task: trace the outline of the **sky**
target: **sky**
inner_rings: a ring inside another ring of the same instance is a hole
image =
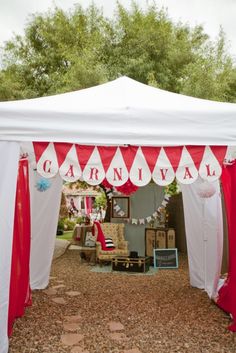
[[[213,40],[215,40],[219,31],[221,25],[227,36],[229,51],[236,61],[236,0],[150,0],[149,3],[155,2],[159,8],[163,7],[168,9],[169,16],[176,22],[179,20],[192,26],[202,24],[206,33],[208,33]],[[91,0],[0,0],[0,46],[4,45],[4,41],[11,39],[14,34],[23,34],[25,25],[29,19],[30,14],[44,12],[57,6],[65,10],[72,8],[74,4],[78,3],[85,7],[87,7]],[[116,0],[92,0],[97,6],[102,7],[106,16],[112,16],[116,5]],[[128,8],[132,0],[119,0],[123,5]],[[135,1],[144,8],[148,0],[137,0]]]

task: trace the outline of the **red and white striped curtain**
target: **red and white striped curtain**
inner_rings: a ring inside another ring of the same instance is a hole
[[[226,146],[187,146],[165,147],[127,146],[89,146],[65,143],[47,143],[35,142],[34,147],[37,164],[37,169],[40,174],[47,178],[53,177],[59,172],[62,178],[67,181],[74,181],[81,179],[92,185],[99,185],[105,178],[111,185],[118,186],[125,184],[129,178],[133,184],[139,186],[147,185],[152,178],[156,184],[164,186],[170,184],[176,177],[179,182],[185,184],[190,184],[197,180],[199,175],[205,180],[212,181],[216,180],[220,177],[222,170],[222,165],[226,152]]]
[[[28,161],[25,159],[19,161],[15,208],[14,227],[12,253],[11,273],[10,284],[8,319],[8,335],[11,335],[13,326],[15,319],[24,315],[25,307],[31,304],[31,292],[29,282],[29,272],[30,250],[30,237],[31,233],[30,226],[30,204],[29,181]]]
[[[9,298],[10,279],[11,269],[12,249],[14,226],[15,200],[17,180],[18,164],[19,161],[20,147],[19,143],[13,142],[0,141],[0,163],[2,167],[1,169],[0,182],[0,215],[1,213],[0,222],[0,240],[1,244],[0,249],[0,320],[0,353],[8,353],[8,320]]]
[[[229,257],[228,274],[223,286],[220,289],[218,294],[217,303],[224,311],[230,313],[233,320],[229,327],[230,331],[236,332],[236,299],[235,301],[236,293],[236,255],[235,257],[236,249],[236,220],[235,216],[236,210],[235,202],[236,194],[236,163],[233,164],[224,169],[222,176],[222,184],[225,202],[227,215],[228,234],[229,250]]]

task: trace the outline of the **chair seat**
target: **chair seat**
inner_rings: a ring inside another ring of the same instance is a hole
[[[115,246],[115,249],[111,250],[102,250],[101,242],[97,241],[96,244],[96,253],[97,259],[99,262],[104,261],[110,261],[116,256],[128,256],[129,253],[128,248],[128,243],[129,242],[125,241],[124,234],[124,224],[122,223],[117,224],[115,223],[102,223],[101,226],[105,238],[110,238],[112,239]]]

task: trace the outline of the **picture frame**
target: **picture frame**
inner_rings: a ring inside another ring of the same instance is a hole
[[[178,267],[178,252],[177,248],[173,248],[163,249],[158,248],[153,250],[154,264],[154,268],[169,269],[177,269]]]
[[[111,201],[112,205],[112,218],[117,218],[121,219],[126,218],[130,218],[130,198],[125,196],[114,196]]]

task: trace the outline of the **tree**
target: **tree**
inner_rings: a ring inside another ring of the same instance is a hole
[[[236,69],[233,65],[232,61],[226,53],[225,45],[226,41],[224,32],[221,30],[215,46],[213,47],[208,44],[203,50],[198,53],[198,56],[195,61],[187,65],[185,69],[182,84],[181,93],[207,99],[222,101],[236,101],[236,93],[235,89],[236,85]]]
[[[107,201],[105,193],[102,190],[100,194],[96,196],[95,200],[95,204],[93,205],[97,208],[101,208],[100,207],[106,208]]]
[[[65,194],[62,191],[61,196],[61,201],[60,205],[59,218],[63,219],[64,218],[68,217],[68,209],[67,207]]]
[[[117,73],[129,76],[143,83],[149,83],[150,77],[157,87],[173,91],[178,91],[178,80],[184,66],[193,60],[194,54],[191,45],[191,33],[188,27],[179,25],[175,26],[168,17],[167,13],[163,10],[158,11],[157,6],[149,6],[145,13],[134,3],[130,11],[126,10],[123,6],[118,5],[118,10],[116,18],[113,23],[113,37],[112,46],[108,60],[109,69],[111,76],[116,77]]]
[[[236,102],[236,68],[230,56],[227,52],[225,35],[221,29],[217,42],[211,42],[201,26],[197,26],[193,28],[181,23],[176,24],[171,21],[166,10],[160,9],[156,5],[148,6],[143,10],[134,2],[130,10],[118,3],[115,14],[112,19],[105,18],[101,10],[91,4],[86,10],[79,6],[75,6],[69,13],[56,8],[52,11],[44,14],[32,16],[26,27],[24,36],[16,36],[6,44],[2,51],[2,69],[0,73],[0,99],[5,100],[44,96],[93,86],[121,76],[126,75],[141,82],[171,91],[210,99]]]
[[[106,71],[101,63],[99,59],[99,54],[102,50],[101,46],[104,46],[104,20],[102,15],[94,6],[90,6],[88,11],[83,10],[79,5],[72,12],[66,13],[56,7],[54,11],[44,15],[34,15],[25,30],[25,37],[17,36],[12,40],[8,42],[4,48],[2,61],[3,63],[2,78],[0,86],[0,93],[4,91],[4,86],[9,83],[9,93],[1,96],[1,99],[25,98],[36,97],[89,87],[107,80]]]

